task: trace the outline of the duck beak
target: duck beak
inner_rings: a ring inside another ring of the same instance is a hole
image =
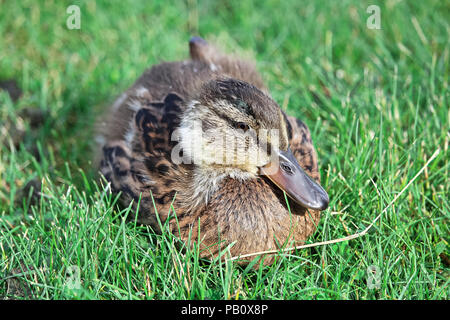
[[[303,207],[316,210],[323,210],[328,207],[329,199],[327,192],[306,173],[300,166],[294,155],[290,149],[286,151],[278,151],[278,161],[274,161],[260,168],[261,173],[269,178],[273,182],[291,198]]]

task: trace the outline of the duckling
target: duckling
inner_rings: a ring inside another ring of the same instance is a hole
[[[209,258],[217,256],[221,250],[231,244],[230,254],[236,256],[259,251],[279,249],[283,246],[302,243],[313,233],[320,219],[320,211],[327,208],[329,200],[327,193],[320,185],[317,157],[308,127],[300,120],[286,114],[271,97],[253,63],[223,53],[201,38],[195,37],[189,41],[190,60],[176,62],[164,62],[150,68],[124,93],[113,104],[102,122],[105,143],[99,170],[110,184],[113,193],[121,193],[120,202],[125,205],[139,206],[137,216],[129,217],[160,232],[159,226],[168,220],[172,232],[184,241],[199,241],[202,257]],[[260,132],[274,132],[277,134],[264,137]],[[231,147],[224,140],[234,142]],[[174,211],[177,219],[171,218]]]

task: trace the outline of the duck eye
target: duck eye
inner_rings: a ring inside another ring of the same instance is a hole
[[[236,125],[237,128],[243,130],[245,133],[249,128],[249,127],[246,123],[240,122],[239,121]]]

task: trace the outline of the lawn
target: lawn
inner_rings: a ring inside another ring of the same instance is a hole
[[[0,1],[0,83],[9,84],[20,96],[0,91],[0,297],[47,299],[448,299],[450,275],[449,228],[449,92],[450,8],[447,1],[239,1],[134,1]],[[233,262],[201,261],[195,249],[177,250],[172,234],[155,235],[147,228],[124,220],[130,209],[119,209],[97,173],[95,122],[120,93],[128,88],[147,67],[160,61],[181,60],[188,57],[188,41],[191,35],[200,35],[231,52],[254,59],[274,98],[287,113],[301,118],[310,128],[319,159],[322,182],[330,197],[330,206],[323,214],[317,230],[307,243],[338,239],[364,230],[425,165],[437,149],[438,154],[408,188],[379,218],[367,234],[349,241],[280,253],[273,265],[257,269],[242,267]],[[81,11],[81,29],[68,29],[66,8],[77,3]],[[379,3],[381,29],[369,29],[367,6]]]

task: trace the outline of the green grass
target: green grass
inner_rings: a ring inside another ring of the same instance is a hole
[[[16,79],[23,92],[22,97],[14,103],[4,91],[0,94],[0,296],[11,296],[13,283],[29,285],[28,297],[44,299],[344,299],[449,299],[449,187],[448,178],[449,106],[448,102],[450,11],[446,1],[381,1],[381,31],[366,28],[367,7],[377,1],[241,1],[218,2],[190,0],[169,5],[167,1],[99,1],[95,2],[67,1],[0,1],[0,79]],[[200,261],[196,249],[175,250],[176,240],[169,234],[153,235],[144,227],[125,222],[115,204],[117,199],[108,194],[97,178],[93,147],[94,124],[98,115],[150,65],[165,60],[181,60],[188,56],[188,37],[198,34],[216,42],[229,51],[254,58],[276,101],[291,114],[303,119],[309,125],[318,152],[323,185],[330,195],[330,208],[323,212],[319,227],[308,243],[339,238],[363,230],[412,178],[439,147],[440,153],[425,171],[379,220],[367,235],[350,241],[280,255],[274,264],[257,270],[228,263]],[[81,30],[67,30],[65,9],[74,2],[81,7]],[[20,111],[24,107],[41,110],[45,115],[43,124],[33,127]],[[377,266],[381,272],[379,288],[369,289],[367,283],[368,266]],[[31,180],[43,181],[41,196],[34,199],[21,190]],[[67,272],[74,265],[80,269],[81,289],[71,289]]]

